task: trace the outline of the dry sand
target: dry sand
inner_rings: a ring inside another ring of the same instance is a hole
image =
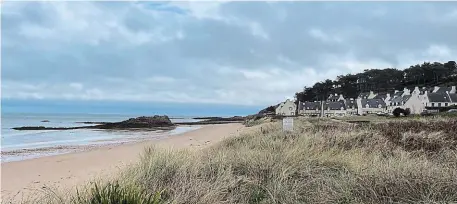
[[[143,152],[144,148],[150,145],[157,145],[161,147],[174,148],[184,148],[188,147],[197,148],[201,148],[219,142],[224,138],[237,135],[245,128],[240,124],[224,124],[222,125],[206,125],[199,129],[166,138],[161,140],[149,141],[133,144],[129,144],[113,147],[103,147],[89,151],[46,157],[14,162],[10,162],[1,164],[1,193],[3,202],[9,200],[13,197],[15,201],[19,201],[34,195],[39,191],[50,188],[65,189],[73,188],[78,185],[82,185],[93,179],[107,177],[114,175],[123,167],[139,160],[139,154]]]

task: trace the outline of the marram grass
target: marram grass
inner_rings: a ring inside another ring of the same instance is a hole
[[[225,140],[219,144],[200,151],[186,150],[170,150],[153,147],[147,148],[143,154],[139,163],[126,169],[115,181],[100,183],[83,192],[75,192],[67,198],[58,194],[47,196],[64,203],[112,204],[119,203],[258,203],[457,203],[457,121],[450,119],[441,119],[437,122],[430,120],[396,121],[360,125],[330,120],[299,120],[295,122],[295,132],[285,133],[281,131],[279,123],[263,124],[258,131]]]

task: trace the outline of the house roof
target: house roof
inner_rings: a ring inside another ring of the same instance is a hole
[[[340,101],[336,102],[325,102],[324,105],[324,109],[337,110],[341,110],[341,108],[346,109],[345,103],[343,101]]]
[[[303,101],[302,106],[301,108],[305,110],[313,110],[320,109],[320,102],[304,102]]]
[[[387,98],[387,93],[379,93],[381,94],[377,94],[374,98],[375,99],[383,99],[383,100]]]
[[[439,92],[435,92],[437,93],[428,93],[427,95],[429,99],[430,102],[451,102],[449,97],[447,93]]]
[[[357,108],[357,104],[356,100],[346,99],[345,102],[345,106],[349,108],[354,107],[352,108]]]
[[[406,102],[413,96],[411,95],[404,95],[402,98],[402,102]]]
[[[451,91],[451,87],[440,87],[437,91],[436,93],[446,93],[446,91]]]
[[[385,104],[384,100],[380,99],[362,99],[361,102],[363,107],[366,107],[367,103],[370,109],[371,108],[379,108],[379,105],[381,105],[381,108],[385,108],[386,106],[386,102]]]
[[[453,103],[457,103],[457,93],[453,94],[449,94],[450,98]]]
[[[401,96],[396,96],[391,99],[390,102],[393,103],[404,103],[408,101],[411,97],[411,95],[405,95],[403,96],[399,95]]]
[[[401,91],[399,91],[396,93],[391,94],[392,97],[391,98],[389,101],[394,102],[395,99],[396,101],[396,98],[401,97],[401,95],[405,92]]]

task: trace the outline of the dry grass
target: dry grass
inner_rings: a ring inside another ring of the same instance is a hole
[[[299,119],[295,122],[296,130],[290,134],[282,132],[278,123],[262,125],[262,129],[252,133],[228,139],[217,145],[202,151],[194,151],[188,150],[172,151],[152,147],[145,150],[140,163],[127,169],[117,180],[121,188],[134,189],[126,192],[137,192],[145,197],[157,195],[154,203],[341,203],[448,203],[457,202],[457,121],[452,119],[402,121],[367,124],[351,124],[329,120],[309,120]],[[94,203],[92,198],[99,194],[87,191],[80,203]],[[152,203],[140,199],[127,203]]]

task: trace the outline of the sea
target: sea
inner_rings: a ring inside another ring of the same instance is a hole
[[[13,127],[32,126],[59,127],[68,127],[87,126],[91,124],[82,124],[81,122],[118,122],[139,116],[137,115],[93,114],[44,114],[12,113],[2,113],[1,118],[1,162],[10,162],[36,158],[46,156],[62,154],[86,150],[103,146],[111,146],[148,140],[158,140],[190,131],[200,128],[200,126],[179,126],[172,130],[137,130],[133,131],[129,130],[96,130],[86,129],[64,130],[14,130]],[[172,122],[194,122],[199,121],[191,117],[169,116]],[[42,122],[46,120],[50,122]]]

